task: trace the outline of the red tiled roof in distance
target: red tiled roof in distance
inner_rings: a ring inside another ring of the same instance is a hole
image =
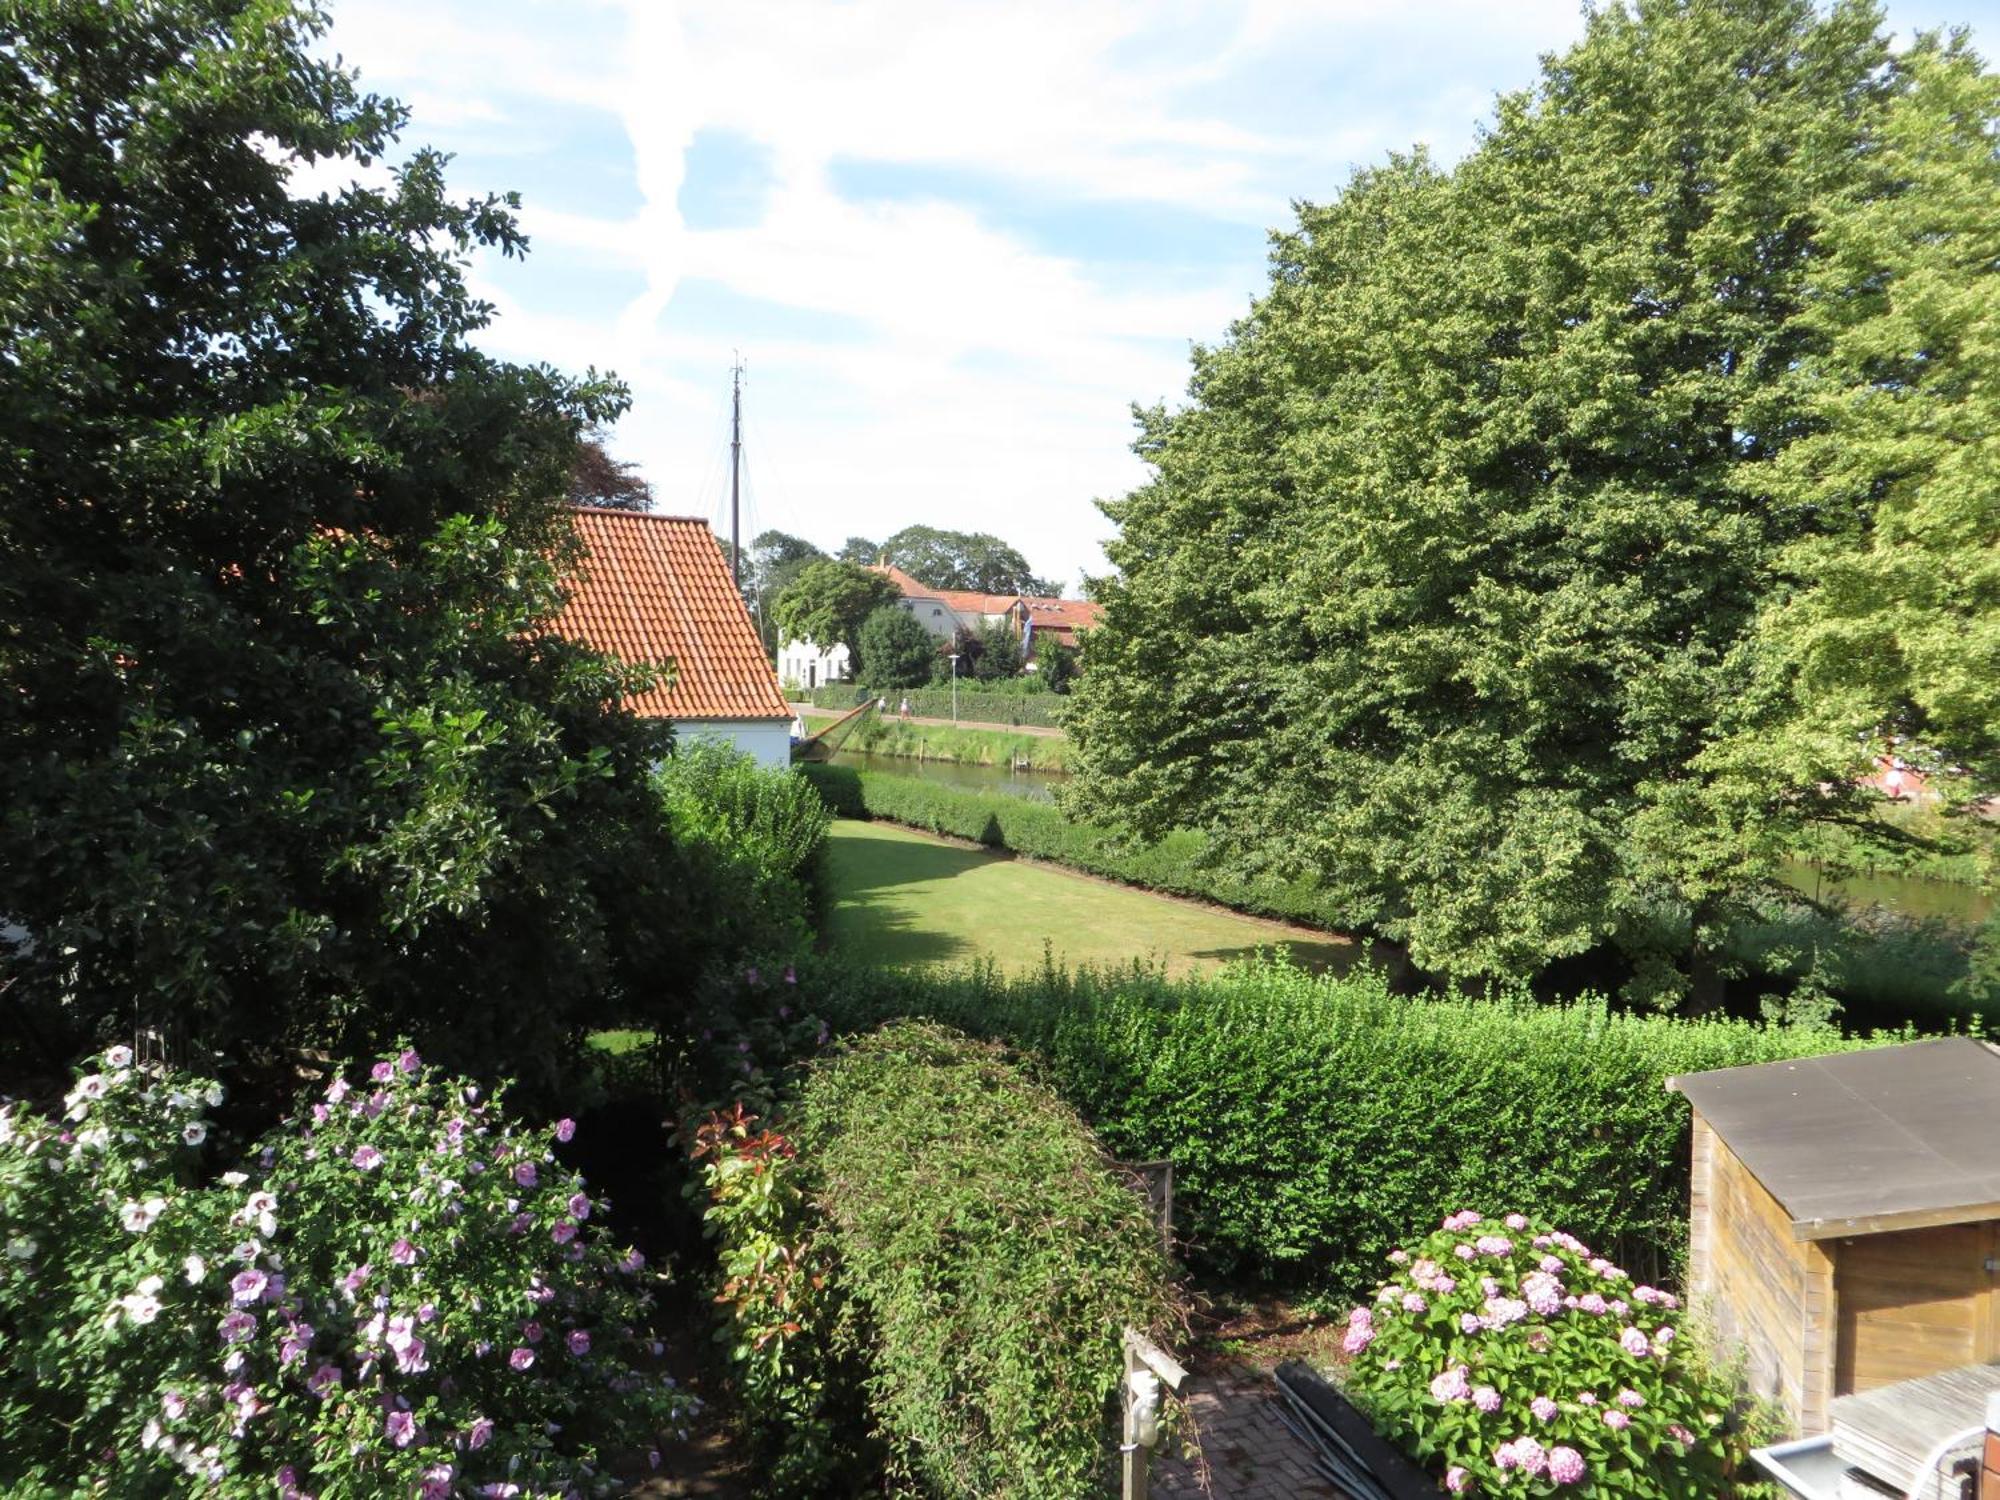
[[[674,681],[629,700],[628,706],[641,715],[677,719],[791,719],[791,711],[718,542],[702,519],[574,506],[571,511],[587,554],[579,577],[569,580],[569,600],[550,628],[629,663],[674,667]]]

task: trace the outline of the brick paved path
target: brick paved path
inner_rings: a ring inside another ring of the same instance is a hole
[[[1193,1465],[1179,1458],[1162,1459],[1153,1464],[1152,1493],[1167,1500],[1192,1500],[1206,1494],[1216,1500],[1341,1500],[1340,1492],[1312,1469],[1310,1450],[1280,1421],[1276,1382],[1268,1369],[1237,1363],[1209,1369],[1191,1378],[1186,1401],[1209,1472],[1209,1488],[1204,1490]]]

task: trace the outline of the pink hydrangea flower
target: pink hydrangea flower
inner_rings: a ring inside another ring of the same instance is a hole
[[[1684,1448],[1692,1446],[1695,1441],[1695,1435],[1687,1428],[1679,1424],[1670,1424],[1667,1430],[1670,1437]]]
[[[1560,1411],[1559,1405],[1552,1399],[1545,1395],[1537,1395],[1530,1403],[1530,1411],[1537,1420],[1545,1423],[1554,1420]]]
[[[1472,1245],[1460,1244],[1454,1247],[1453,1253],[1456,1258],[1469,1262],[1475,1258],[1476,1252]]]
[[[1475,1407],[1483,1413],[1490,1414],[1499,1410],[1502,1404],[1500,1393],[1494,1387],[1481,1385],[1473,1390],[1471,1400]]]
[[[1474,1226],[1483,1222],[1483,1216],[1476,1211],[1464,1210],[1444,1218],[1441,1227],[1447,1231],[1455,1231]]]
[[[1461,1315],[1460,1320],[1461,1331],[1467,1335],[1476,1335],[1486,1327],[1485,1321],[1477,1315],[1468,1312]]]
[[[1408,1251],[1397,1249],[1390,1252],[1387,1259],[1391,1262],[1398,1265],[1408,1265],[1410,1258]]]
[[[1578,1394],[1577,1399],[1579,1403],[1585,1406],[1593,1406],[1598,1403],[1599,1399],[1595,1392],[1585,1391]]]
[[[1448,1468],[1445,1478],[1446,1489],[1452,1493],[1461,1493],[1469,1487],[1471,1480],[1469,1472],[1462,1466],[1455,1465]]]
[[[1511,1254],[1513,1247],[1513,1242],[1504,1236],[1492,1235],[1478,1237],[1474,1247],[1478,1254],[1493,1257],[1501,1257]]]
[[[1632,1409],[1643,1408],[1646,1404],[1646,1398],[1640,1393],[1629,1388],[1620,1389],[1615,1399],[1618,1405]]]
[[[1548,1476],[1554,1483],[1566,1485],[1578,1483],[1586,1476],[1586,1462],[1577,1451],[1566,1446],[1556,1446],[1548,1451]]]
[[[1628,1414],[1621,1410],[1613,1408],[1604,1412],[1602,1419],[1605,1425],[1615,1430],[1622,1431],[1630,1426],[1630,1418]]]
[[[1528,1304],[1520,1300],[1501,1297],[1488,1298],[1482,1307],[1489,1325],[1497,1328],[1509,1326],[1524,1319],[1528,1312]]]
[[[1599,1294],[1592,1292],[1585,1294],[1577,1299],[1577,1305],[1582,1311],[1595,1315],[1604,1315],[1608,1310],[1608,1304]]]
[[[1538,1265],[1541,1271],[1552,1276],[1559,1276],[1565,1269],[1565,1263],[1559,1258],[1552,1255],[1545,1255],[1540,1258]]]
[[[1644,1357],[1651,1352],[1651,1345],[1644,1332],[1635,1326],[1627,1326],[1620,1335],[1620,1345],[1626,1352],[1634,1357]]]
[[[1376,1337],[1375,1329],[1367,1324],[1354,1324],[1349,1327],[1342,1339],[1342,1348],[1348,1355],[1357,1355],[1366,1350]]]
[[[1467,1367],[1460,1364],[1442,1372],[1430,1381],[1429,1388],[1433,1398],[1442,1403],[1468,1401],[1471,1396],[1471,1388],[1467,1376]]]
[[[1413,1314],[1421,1313],[1427,1310],[1428,1304],[1425,1298],[1419,1293],[1413,1291],[1405,1294],[1401,1300],[1401,1305],[1406,1312]]]
[[[1519,1231],[1528,1227],[1528,1220],[1524,1215],[1517,1213],[1512,1213],[1505,1216],[1502,1223],[1510,1230]]]
[[[168,1420],[177,1420],[186,1413],[187,1403],[185,1397],[177,1392],[169,1391],[162,1396],[162,1409]]]

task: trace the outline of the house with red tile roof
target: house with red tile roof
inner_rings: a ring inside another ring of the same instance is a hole
[[[631,700],[634,712],[671,720],[678,734],[730,743],[766,766],[788,765],[792,713],[722,551],[704,519],[575,506],[572,511],[584,555],[552,630],[627,662],[666,669],[665,683]]]

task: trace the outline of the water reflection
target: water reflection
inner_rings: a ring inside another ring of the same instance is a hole
[[[915,777],[970,791],[997,792],[1043,802],[1053,802],[1056,788],[1067,778],[1063,773],[925,760],[842,749],[829,757],[829,763],[885,773]]]
[[[1895,914],[1920,919],[1940,919],[1969,927],[1979,926],[1994,912],[1994,896],[1975,886],[1875,872],[1840,880],[1827,879],[1814,864],[1794,861],[1787,864],[1781,877],[1797,890],[1822,901],[1839,902],[1859,911],[1875,905]]]

